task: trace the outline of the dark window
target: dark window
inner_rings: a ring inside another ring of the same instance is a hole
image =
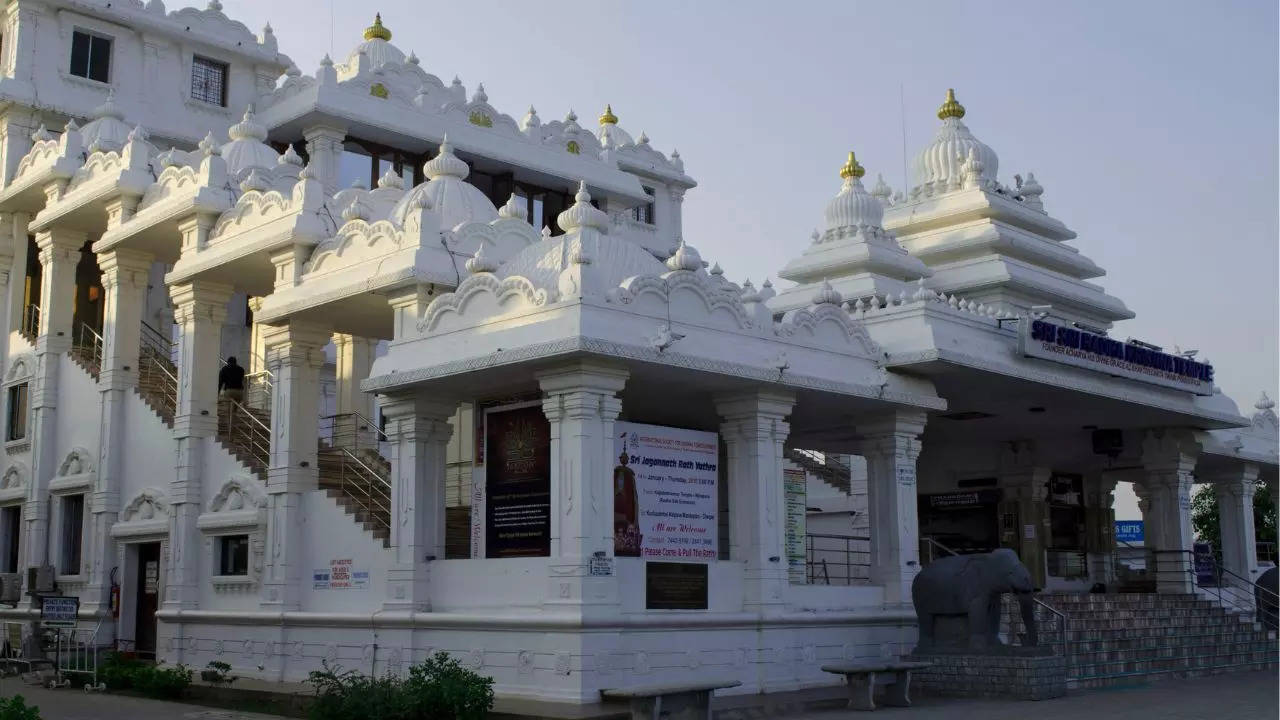
[[[654,224],[655,208],[654,198],[655,194],[655,189],[648,187],[643,187],[644,192],[650,197],[649,202],[639,205],[632,209],[632,216],[634,220],[651,225]]]
[[[220,106],[226,106],[226,81],[228,69],[227,64],[198,56],[193,57],[191,95],[192,99]]]
[[[81,549],[83,533],[84,505],[84,495],[68,495],[62,499],[62,523],[61,574],[68,575],[78,575],[81,571]]]
[[[23,440],[27,434],[28,400],[28,383],[22,383],[10,387],[8,393],[8,416],[6,437],[7,441]]]
[[[0,541],[3,545],[0,549],[0,572],[15,573],[19,568],[19,556],[21,525],[21,506],[6,506],[0,512]]]
[[[111,48],[112,42],[110,38],[75,30],[73,34],[70,67],[70,74],[105,83],[109,82]]]
[[[219,537],[219,576],[242,576],[248,574],[248,551],[249,541],[247,535],[232,535]]]

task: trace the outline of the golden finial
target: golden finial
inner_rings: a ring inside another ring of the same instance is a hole
[[[956,99],[955,94],[953,89],[948,89],[945,102],[940,107],[936,115],[941,121],[949,117],[963,118],[965,114],[965,109]]]
[[[611,109],[611,105],[607,104],[604,113],[599,118],[599,122],[601,125],[608,124],[617,124],[618,118],[613,113]]]
[[[367,40],[380,39],[386,41],[390,41],[392,36],[391,31],[382,24],[380,13],[376,13],[374,24],[365,29],[363,37]]]
[[[865,169],[857,162],[854,151],[850,151],[848,155],[848,160],[840,170],[840,178],[847,179],[851,177],[861,178],[865,173]]]

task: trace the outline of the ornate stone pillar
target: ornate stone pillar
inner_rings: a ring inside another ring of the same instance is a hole
[[[1143,501],[1144,533],[1147,547],[1155,551],[1155,578],[1159,593],[1191,593],[1195,586],[1190,554],[1193,540],[1190,507],[1190,496],[1194,478],[1193,473],[1201,447],[1189,430],[1166,429],[1147,432],[1142,442],[1142,457],[1143,473],[1141,482],[1135,484],[1135,490]]]
[[[1259,468],[1255,463],[1246,463],[1230,476],[1213,478],[1213,487],[1218,504],[1220,539],[1223,564],[1227,570],[1250,582],[1254,581],[1258,570],[1254,516],[1254,499]]]
[[[865,424],[859,422],[860,450],[867,464],[868,502],[870,526],[870,577],[873,583],[884,587],[885,603],[911,603],[911,585],[920,568],[919,557],[919,529],[917,509],[917,460],[921,449],[920,438],[927,420],[923,412],[900,411]]]
[[[1100,582],[1110,586],[1115,582],[1114,561],[1115,542],[1114,535],[1115,524],[1114,501],[1114,491],[1118,480],[1103,473],[1098,473],[1085,478],[1086,496],[1086,517],[1087,535],[1086,540],[1090,563],[1090,575],[1093,582]]]
[[[126,433],[124,413],[126,397],[137,382],[143,308],[153,256],[148,253],[124,249],[113,249],[98,256],[105,298],[102,361],[98,387],[101,394],[98,470],[92,500],[93,557],[89,563],[86,607],[105,607],[110,582],[105,572],[115,564],[115,546],[108,531],[118,516],[121,501],[122,462]]]
[[[319,371],[325,360],[323,349],[330,337],[329,328],[317,324],[289,321],[284,325],[264,328],[268,365],[276,379],[272,396],[271,427],[271,461],[267,486],[268,498],[267,547],[261,603],[263,607],[278,610],[297,610],[300,606],[300,585],[302,576],[301,495],[318,488],[318,423]]]
[[[29,248],[28,233],[29,214],[23,213],[12,213],[4,215],[0,222],[4,223],[8,232],[12,249],[12,262],[7,292],[8,331],[21,330],[23,315],[25,308],[25,282]]]
[[[1051,471],[1048,467],[1037,464],[1034,444],[1028,441],[1013,441],[1002,452],[999,482],[1003,488],[1005,504],[1013,504],[1017,514],[1016,541],[1012,546],[1018,550],[1020,559],[1028,569],[1037,587],[1045,587],[1047,576],[1045,552],[1051,538],[1051,531],[1047,500]]]
[[[684,188],[670,188],[669,193],[670,203],[669,207],[670,211],[670,219],[672,235],[677,245],[682,236],[682,204],[685,193]]]
[[[392,455],[391,542],[394,560],[388,571],[387,590],[383,605],[384,609],[410,611],[429,610],[429,570],[431,560],[444,559],[445,535],[445,490],[447,445],[453,429],[449,421],[458,407],[456,402],[432,400],[412,394],[391,396],[381,405]]]
[[[536,377],[544,394],[543,410],[550,424],[551,501],[549,603],[583,606],[606,606],[618,603],[616,576],[590,576],[590,561],[593,556],[613,557],[612,491],[609,479],[613,461],[613,427],[622,405],[616,394],[622,390],[630,374],[624,369],[596,361],[580,361],[539,373]]]
[[[303,135],[306,142],[309,164],[316,179],[320,182],[332,193],[337,189],[339,165],[346,133],[344,129],[325,126],[313,126],[304,130]]]
[[[81,255],[81,250],[87,238],[86,233],[54,227],[37,233],[36,242],[39,249],[42,268],[39,337],[37,343],[37,353],[48,352],[63,352],[69,349],[72,343],[74,305],[75,271]]]
[[[220,369],[218,353],[222,327],[226,318],[228,301],[234,289],[229,285],[204,281],[193,281],[170,287],[176,323],[179,327],[177,404],[174,423],[174,436],[177,442],[177,459],[174,477],[170,484],[170,549],[166,574],[164,607],[172,610],[198,607],[199,559],[200,537],[196,522],[201,510],[204,460],[207,443],[216,436],[218,423],[217,402],[217,375]]]
[[[55,425],[59,375],[58,355],[71,347],[75,270],[87,234],[52,228],[37,235],[42,271],[40,331],[36,344],[36,370],[29,389],[32,418],[29,434],[32,445],[32,476],[29,484],[28,507],[24,509],[27,536],[24,540],[28,567],[37,567],[48,563],[48,542],[49,504],[47,486],[57,472],[58,463]]]
[[[762,611],[770,606],[781,606],[785,601],[785,589],[788,582],[788,569],[785,562],[785,505],[782,475],[784,457],[783,446],[789,434],[789,425],[786,421],[795,403],[794,394],[762,390],[740,394],[718,396],[714,398],[717,414],[722,418],[721,433],[726,445],[730,532],[730,560],[744,563],[744,608],[749,611]]]

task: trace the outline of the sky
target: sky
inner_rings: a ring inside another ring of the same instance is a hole
[[[1001,181],[1032,170],[1043,187],[1045,208],[1080,235],[1071,244],[1108,271],[1097,281],[1138,315],[1112,334],[1198,351],[1215,365],[1219,385],[1248,415],[1262,390],[1276,398],[1280,365],[1277,345],[1279,92],[1276,1],[985,2],[683,0],[526,2],[387,0],[365,3],[318,0],[224,0],[224,11],[256,31],[270,20],[282,49],[309,75],[327,51],[341,62],[379,11],[401,50],[416,52],[424,69],[446,80],[459,76],[470,91],[482,80],[492,105],[518,119],[531,103],[545,120],[561,118],[572,107],[588,126],[608,102],[633,136],[644,130],[660,151],[678,148],[698,186],[684,198],[684,238],[735,280],[761,281],[803,250],[840,182],[837,172],[849,150],[855,150],[872,183],[878,172],[898,190],[904,186],[904,132],[908,159],[930,140],[939,123],[935,114],[948,86],[955,88],[971,131],[998,153]]]

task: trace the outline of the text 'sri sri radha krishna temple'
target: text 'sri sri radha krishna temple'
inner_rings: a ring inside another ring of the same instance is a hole
[[[808,240],[799,226],[784,290],[731,281],[681,234],[682,199],[695,185],[680,157],[624,130],[610,107],[592,123],[499,112],[483,90],[430,74],[378,19],[348,56],[304,74],[280,51],[270,26],[257,35],[222,13],[220,2],[168,12],[161,0],[8,0],[0,29],[0,249],[5,441],[0,478],[0,572],[23,587],[4,619],[32,619],[40,590],[80,598],[80,626],[97,629],[96,641],[196,667],[220,659],[242,676],[296,682],[325,662],[382,674],[444,649],[494,681],[498,695],[591,702],[604,687],[712,676],[742,682],[733,692],[770,692],[838,682],[821,664],[909,653],[916,635],[909,588],[925,554],[1014,548],[1041,588],[1067,593],[1121,582],[1110,506],[1116,482],[1131,482],[1142,500],[1151,593],[1193,593],[1189,499],[1194,484],[1213,483],[1219,497],[1223,567],[1247,579],[1257,572],[1251,501],[1256,480],[1276,478],[1276,414],[1265,396],[1251,418],[1217,390],[1209,362],[1107,334],[1133,312],[1093,281],[1104,271],[1069,245],[1075,234],[1049,213],[1034,175],[1002,183],[996,154],[964,125],[965,108],[948,92],[936,137],[915,156],[915,185],[905,194],[863,185],[864,170],[851,153],[819,228]],[[243,393],[218,393],[219,368],[233,356],[249,371]]]

